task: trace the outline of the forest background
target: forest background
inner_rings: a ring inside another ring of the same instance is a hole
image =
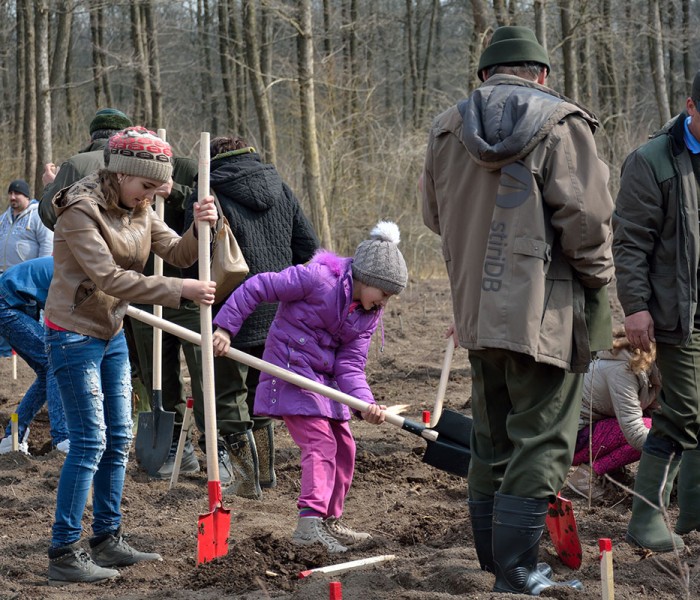
[[[60,163],[88,144],[88,124],[97,108],[116,107],[150,129],[164,128],[177,155],[197,158],[199,133],[242,135],[276,166],[301,200],[325,247],[347,255],[380,217],[398,221],[409,268],[416,278],[444,272],[438,239],[423,226],[417,185],[431,119],[477,87],[476,66],[481,50],[497,25],[529,25],[548,49],[552,68],[548,85],[585,105],[598,115],[601,125],[596,137],[600,155],[611,168],[610,190],[616,192],[620,167],[627,153],[684,107],[695,71],[700,67],[697,55],[698,0],[121,0],[0,0],[0,127],[6,140],[0,147],[1,208],[7,204],[6,185],[17,177],[25,178],[38,198],[44,162]]]

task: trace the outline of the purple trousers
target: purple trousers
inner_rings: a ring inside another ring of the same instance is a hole
[[[572,464],[577,465],[584,463],[590,463],[596,475],[602,475],[637,461],[640,459],[641,453],[627,442],[616,418],[610,418],[597,421],[593,424],[592,444],[590,448],[593,456],[593,461],[590,460],[589,449],[589,427],[579,430],[575,452]],[[648,430],[651,426],[651,418],[644,417],[643,421]]]
[[[301,451],[301,490],[297,503],[298,509],[309,508],[326,518],[331,517],[340,518],[343,513],[345,499],[353,479],[356,447],[348,422],[329,419],[322,417],[313,417],[292,415],[283,417],[290,435]]]

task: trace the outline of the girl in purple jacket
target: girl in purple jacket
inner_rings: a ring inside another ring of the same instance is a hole
[[[379,424],[384,421],[383,406],[376,405],[365,376],[365,368],[372,334],[378,325],[387,300],[404,289],[407,282],[407,267],[398,246],[400,235],[396,224],[382,220],[372,231],[369,239],[360,243],[353,258],[345,258],[320,250],[308,264],[290,267],[278,273],[260,273],[247,280],[233,292],[214,320],[218,328],[213,336],[214,354],[221,357],[229,350],[231,337],[238,332],[243,322],[261,302],[280,302],[265,344],[264,360],[373,404],[362,416],[368,423]],[[345,552],[348,545],[370,539],[370,534],[354,531],[341,523],[345,499],[354,474],[355,444],[348,424],[351,414],[347,406],[262,372],[255,396],[254,414],[282,419],[301,452],[301,492],[298,499],[299,521],[291,541],[300,545],[320,543],[331,552]]]

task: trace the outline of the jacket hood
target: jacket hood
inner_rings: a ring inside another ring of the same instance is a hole
[[[523,158],[550,132],[553,127],[567,115],[576,113],[586,119],[594,131],[598,123],[593,115],[567,98],[548,88],[516,76],[503,74],[492,76],[466,99],[457,105],[463,119],[462,142],[477,163],[486,168],[497,169],[508,163]]]
[[[98,175],[94,173],[76,182],[71,186],[60,191],[54,198],[52,202],[57,217],[61,215],[68,207],[74,204],[87,195],[89,196],[91,201],[95,202],[104,209],[107,209],[107,204],[101,190]]]
[[[341,257],[327,250],[320,249],[313,255],[312,262],[318,263],[327,266],[335,276],[339,276],[348,268],[351,258]]]
[[[210,174],[210,186],[218,195],[222,195],[252,210],[261,212],[269,210],[275,203],[283,191],[283,182],[273,165],[263,163],[257,153],[246,153],[225,158],[213,162]]]

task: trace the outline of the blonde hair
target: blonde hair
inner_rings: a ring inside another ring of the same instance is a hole
[[[104,169],[100,169],[98,175],[101,191],[106,201],[107,206],[110,210],[115,209],[120,207],[120,184],[117,173]],[[134,209],[135,212],[140,212],[150,206],[150,201],[145,197]]]
[[[624,350],[628,350],[631,356],[628,362],[631,371],[636,374],[650,371],[656,358],[656,346],[655,342],[651,342],[651,351],[646,351],[632,347],[626,336],[624,329],[617,329],[613,331],[613,343],[612,354],[615,355]]]

